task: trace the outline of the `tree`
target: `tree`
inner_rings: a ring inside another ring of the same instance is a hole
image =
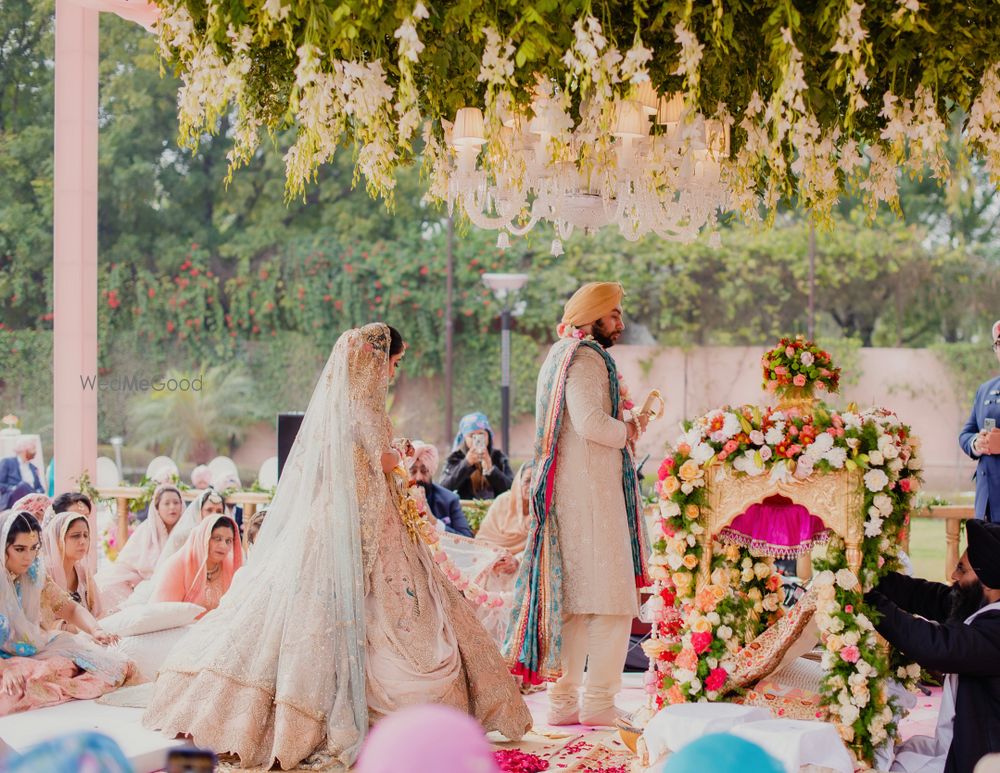
[[[163,381],[144,397],[133,402],[130,408],[132,427],[131,440],[133,444],[141,444],[150,450],[159,452],[169,448],[172,458],[207,464],[218,450],[242,439],[246,427],[255,417],[253,406],[253,382],[239,367],[218,365],[199,372],[169,371]]]

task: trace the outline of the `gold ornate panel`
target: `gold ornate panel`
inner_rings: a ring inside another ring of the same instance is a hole
[[[700,521],[706,532],[701,536],[703,548],[699,577],[699,585],[708,581],[712,556],[712,538],[752,505],[761,503],[767,497],[780,494],[805,507],[845,541],[847,564],[857,574],[861,561],[861,544],[864,538],[864,514],[862,510],[864,495],[862,473],[858,470],[842,470],[830,473],[814,473],[804,480],[772,481],[769,474],[752,477],[736,473],[719,464],[709,470],[706,483],[707,504],[702,510]]]

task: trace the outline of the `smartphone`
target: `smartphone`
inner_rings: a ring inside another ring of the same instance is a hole
[[[217,769],[218,759],[213,752],[193,747],[182,747],[173,749],[168,752],[166,765],[164,769],[167,773],[211,773]]]
[[[473,448],[479,451],[485,451],[487,447],[486,437],[481,435],[474,435],[473,438]]]
[[[983,427],[984,431],[990,432],[996,429],[996,420],[993,418],[986,418],[984,421],[984,425]]]

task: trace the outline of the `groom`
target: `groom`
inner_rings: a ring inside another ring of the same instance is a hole
[[[621,712],[614,705],[627,652],[631,621],[637,614],[637,588],[647,585],[645,559],[647,543],[631,449],[645,428],[645,417],[626,417],[616,364],[608,352],[624,331],[621,283],[584,284],[566,304],[558,340],[552,347],[539,373],[536,408],[535,472],[531,493],[532,526],[515,592],[514,612],[504,649],[514,673],[529,683],[556,680],[550,691],[549,724],[612,725]]]

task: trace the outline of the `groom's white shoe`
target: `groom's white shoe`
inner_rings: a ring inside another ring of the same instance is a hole
[[[613,705],[610,707],[591,715],[580,715],[579,720],[580,724],[595,727],[616,727],[616,720],[628,717],[629,713]]]

